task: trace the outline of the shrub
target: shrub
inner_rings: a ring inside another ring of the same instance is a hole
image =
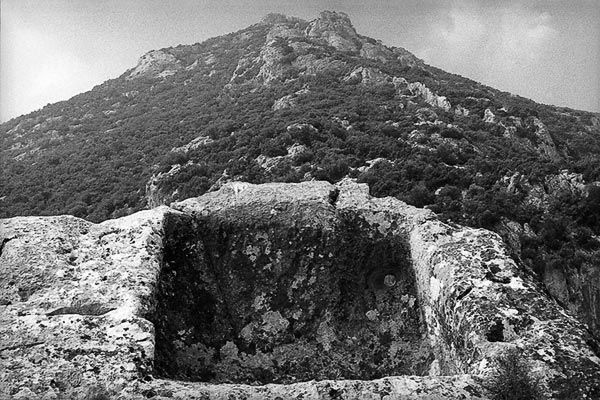
[[[464,138],[464,134],[462,132],[455,128],[445,128],[441,130],[440,135],[445,138],[460,139]]]
[[[496,358],[495,362],[496,370],[488,379],[484,386],[488,391],[492,400],[536,400],[545,398],[543,389],[543,385],[539,376],[535,376],[529,363],[519,349],[513,348]]]
[[[430,204],[436,200],[434,196],[425,185],[424,183],[419,183],[410,190],[407,202],[417,207],[423,207],[426,205]]]
[[[98,385],[90,387],[85,395],[84,400],[110,400],[111,397],[109,392],[104,385]]]

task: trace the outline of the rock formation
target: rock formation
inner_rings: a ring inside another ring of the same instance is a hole
[[[556,146],[546,127],[542,121],[537,118],[533,118],[533,124],[535,127],[535,134],[539,142],[538,148],[541,155],[547,157],[551,159],[556,160],[560,159],[560,156],[556,148]]]
[[[567,268],[561,263],[551,262],[544,262],[544,269],[540,272],[541,279],[552,296],[572,312],[578,315],[596,335],[600,330],[600,289],[598,285],[600,274],[593,262],[584,262],[577,268]],[[588,198],[592,189],[600,185],[596,182],[586,184],[581,174],[571,172],[567,170],[562,170],[555,174],[546,175],[541,181],[532,182],[525,176],[519,173],[504,177],[500,184],[506,186],[507,193],[521,196],[524,205],[548,214],[554,205],[561,202],[574,203]],[[526,222],[522,225],[514,221],[504,220],[497,224],[494,230],[502,236],[511,254],[521,259],[521,248],[523,240],[540,239]],[[590,251],[589,247],[581,251]]]
[[[346,77],[344,79],[345,82],[350,83],[361,83],[365,85],[372,85],[383,84],[392,82],[392,77],[376,69],[367,67],[359,67],[354,70]]]
[[[360,43],[358,35],[349,18],[345,13],[337,12],[325,11],[320,14],[320,18],[312,21],[307,29],[307,33],[309,37],[315,37],[323,39],[330,45],[336,49],[342,51],[357,51],[360,47]]]
[[[422,97],[426,103],[430,104],[430,105],[444,109],[446,111],[450,111],[451,105],[445,96],[439,96],[433,92],[423,84],[419,82],[415,82],[410,84],[409,82],[408,87],[414,94]]]
[[[127,78],[131,79],[141,77],[166,77],[174,74],[182,68],[182,67],[176,57],[169,53],[163,50],[153,50],[143,55],[139,60],[137,65],[130,73]]]
[[[496,123],[496,118],[493,112],[488,108],[487,108],[484,113],[483,121],[487,123],[493,124]]]
[[[544,380],[549,396],[565,399],[600,397],[600,361],[595,344],[581,324],[553,301],[509,258],[499,236],[488,231],[447,225],[437,220],[432,212],[410,206],[393,198],[371,198],[367,187],[347,180],[335,185],[324,182],[255,185],[239,182],[228,183],[216,192],[96,225],[74,217],[17,217],[0,221],[0,396],[17,399],[86,398],[155,399],[178,398],[250,399],[301,398],[308,399],[339,398],[483,399],[487,396],[482,384],[493,369],[493,359],[504,350],[517,347]]]
[[[153,175],[146,184],[145,190],[146,200],[148,207],[153,208],[158,207],[165,204],[169,204],[177,193],[172,191],[167,191],[162,184],[164,180],[176,175],[181,171],[183,165],[177,164],[172,166],[170,170],[166,172],[160,172]]]

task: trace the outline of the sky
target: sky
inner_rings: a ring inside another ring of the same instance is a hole
[[[342,11],[349,15],[358,33],[381,40],[387,45],[405,48],[429,64],[502,90],[521,95],[542,103],[600,112],[600,0],[594,0],[336,0],[218,0],[0,0],[0,121],[5,121],[83,92],[134,67],[139,57],[147,51],[182,44],[191,44],[241,29],[257,22],[267,13],[276,12],[311,20],[324,10]]]

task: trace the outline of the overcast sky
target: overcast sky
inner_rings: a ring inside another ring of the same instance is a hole
[[[141,55],[149,50],[182,44],[191,44],[244,28],[258,21],[269,12],[278,12],[311,20],[325,9],[347,12],[359,33],[381,40],[386,44],[406,48],[430,64],[503,90],[518,94],[544,103],[600,112],[600,0],[465,0],[461,1],[407,0],[370,1],[364,0],[319,1],[315,0],[229,0],[1,0],[0,65],[0,120],[4,121],[42,107],[48,103],[67,99],[121,73],[134,66]]]

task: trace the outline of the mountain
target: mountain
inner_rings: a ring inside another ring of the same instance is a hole
[[[429,66],[405,49],[388,46],[357,33],[346,14],[325,11],[313,22],[274,14],[245,29],[200,43],[156,50],[143,55],[135,67],[85,93],[0,125],[0,216],[70,214],[96,222],[213,191],[230,181],[265,182],[297,182],[315,179],[336,182],[346,177],[369,184],[372,196],[392,196],[416,206],[430,208],[446,221],[494,230],[503,237],[513,257],[537,277],[556,300],[576,314],[600,337],[600,114],[540,104]]]

